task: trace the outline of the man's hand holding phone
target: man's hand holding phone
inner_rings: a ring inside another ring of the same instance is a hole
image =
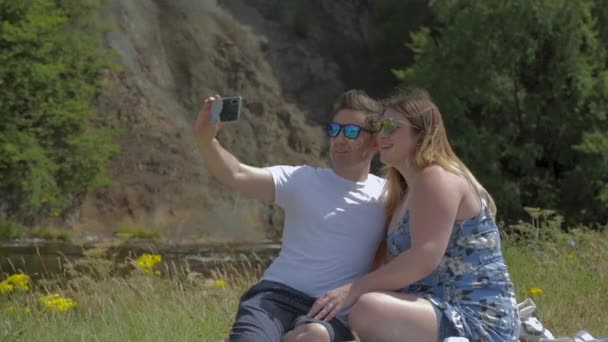
[[[216,94],[205,99],[202,108],[198,114],[196,121],[193,128],[194,133],[197,139],[202,140],[206,142],[210,141],[216,137],[217,133],[221,127],[220,123],[210,121],[212,103],[217,100],[221,100],[220,95]]]
[[[216,137],[217,133],[221,127],[221,124],[225,122],[234,122],[238,121],[240,117],[241,97],[229,97],[222,99],[220,95],[216,94],[216,95],[206,98],[202,108],[198,115],[194,128],[195,137],[204,141],[210,141]]]

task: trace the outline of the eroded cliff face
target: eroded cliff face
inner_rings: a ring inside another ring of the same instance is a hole
[[[259,166],[278,164],[299,164],[326,165],[326,143],[321,124],[329,119],[332,101],[345,89],[363,85],[368,77],[369,40],[367,34],[368,16],[364,1],[296,1],[228,0],[222,1],[176,0],[120,1],[116,0],[107,13],[117,25],[106,41],[116,51],[121,70],[105,72],[108,88],[98,101],[98,110],[113,121],[124,132],[119,142],[122,150],[111,163],[109,173],[114,182],[110,185],[89,193],[64,216],[65,223],[78,231],[89,233],[111,233],[119,226],[137,226],[162,229],[164,237],[178,239],[224,239],[255,240],[278,237],[282,221],[280,211],[270,206],[247,199],[219,184],[208,174],[196,147],[191,127],[204,97],[211,94],[240,95],[245,99],[241,122],[224,126],[218,137],[222,144],[244,162]]]

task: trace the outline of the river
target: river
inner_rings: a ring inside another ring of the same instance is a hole
[[[7,241],[0,242],[0,274],[9,274],[21,272],[40,277],[56,275],[64,273],[66,263],[75,261],[94,251],[101,251],[102,257],[117,263],[123,263],[144,253],[153,253],[162,255],[164,264],[187,265],[189,270],[204,274],[216,268],[230,264],[235,264],[244,267],[266,267],[278,253],[280,248],[280,244],[268,242],[256,243],[174,243],[146,240],[112,241],[114,240],[73,242],[67,241],[35,239]]]

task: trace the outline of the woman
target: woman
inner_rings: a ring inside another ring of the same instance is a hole
[[[349,322],[354,333],[361,341],[440,341],[451,336],[467,337],[471,341],[517,341],[519,334],[519,320],[513,287],[501,250],[500,235],[494,219],[495,207],[492,198],[455,154],[449,144],[440,112],[428,94],[421,89],[403,93],[386,101],[386,109],[382,118],[382,130],[378,136],[381,160],[387,167],[385,195],[389,226],[387,232],[386,243],[390,259],[387,264],[353,283],[333,290],[317,300],[308,314],[316,318],[330,319],[340,312],[352,306]]]

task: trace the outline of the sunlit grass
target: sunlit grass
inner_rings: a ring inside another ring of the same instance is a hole
[[[95,294],[67,291],[66,296],[71,295],[78,306],[69,311],[61,312],[56,310],[52,312],[44,310],[41,306],[36,306],[27,313],[24,307],[10,312],[6,311],[1,314],[7,318],[0,325],[3,337],[19,334],[19,340],[28,341],[79,341],[83,340],[120,341],[219,341],[223,334],[229,329],[240,289],[227,288],[221,290],[204,286],[186,283],[179,283],[165,279],[140,279],[118,280],[100,285],[93,290]]]
[[[152,239],[160,237],[161,234],[159,229],[152,229],[144,227],[134,226],[123,226],[116,229],[116,234],[121,235],[125,237],[131,238],[148,239]]]
[[[22,238],[40,238],[52,240],[68,240],[72,238],[73,232],[67,229],[52,228],[41,226],[35,227],[30,229],[18,223],[8,221],[2,221],[0,224],[0,240],[10,240]]]
[[[102,250],[110,246],[105,246],[95,253],[86,254],[85,261],[67,265],[65,273],[52,279],[25,278],[24,275],[12,276],[9,281],[8,275],[0,276],[0,284],[5,284],[5,291],[0,294],[0,340],[5,341],[210,341],[216,342],[227,335],[233,320],[240,296],[261,275],[261,265],[226,266],[206,276],[192,271],[185,264],[179,265],[167,262],[155,254],[145,254],[121,264],[124,269],[118,273],[104,262]],[[608,335],[608,237],[606,233],[578,231],[570,234],[559,233],[520,240],[505,238],[503,246],[519,300],[530,297],[537,303],[540,320],[557,336],[570,336],[583,328],[596,336]]]
[[[524,242],[507,244],[505,252],[510,272],[514,282],[519,301],[529,297],[537,304],[537,313],[542,323],[553,333],[560,336],[571,336],[579,330],[586,330],[595,336],[608,336],[608,234],[593,232],[579,232],[571,235],[563,235],[556,241]]]
[[[67,276],[59,276],[53,279],[28,280],[28,291],[17,291],[15,283],[23,284],[23,277],[11,276],[11,280],[0,278],[14,287],[0,295],[0,341],[80,341],[84,340],[119,341],[219,341],[230,329],[240,294],[256,280],[262,270],[256,265],[227,266],[206,276],[190,271],[186,265],[161,263],[162,257],[154,254],[144,254],[124,264],[130,270],[126,276],[112,276],[104,262],[96,269],[97,255],[88,257],[87,268],[78,268],[76,264],[66,268]]]
[[[53,229],[46,227],[36,227],[29,233],[32,237],[36,237],[41,238],[48,239],[69,240],[72,236],[72,232],[68,230],[64,229]]]

